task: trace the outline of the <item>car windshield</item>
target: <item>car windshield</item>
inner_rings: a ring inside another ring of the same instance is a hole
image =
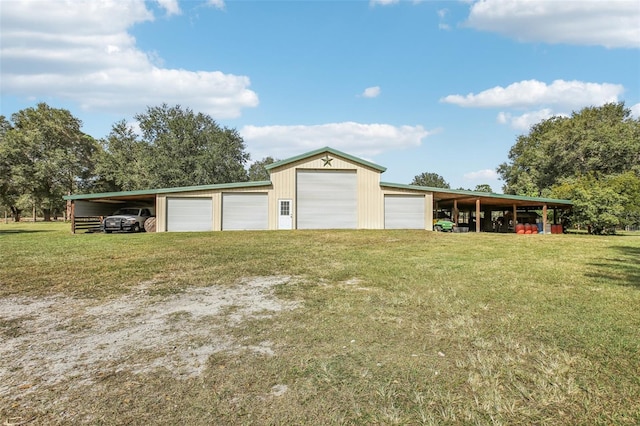
[[[138,215],[139,209],[133,208],[122,208],[124,209],[120,209],[115,212],[114,215]]]

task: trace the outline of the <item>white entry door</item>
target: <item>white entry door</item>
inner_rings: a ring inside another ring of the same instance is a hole
[[[293,221],[293,217],[292,200],[288,199],[280,199],[278,205],[278,229],[288,230],[292,229]]]

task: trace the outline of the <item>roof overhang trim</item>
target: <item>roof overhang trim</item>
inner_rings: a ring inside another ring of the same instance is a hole
[[[452,201],[456,200],[460,202],[471,202],[479,199],[500,201],[502,205],[507,202],[512,202],[518,205],[523,205],[529,203],[540,204],[538,205],[546,204],[570,207],[574,204],[569,200],[536,197],[532,197],[504,194],[499,194],[473,191],[459,190],[453,190],[440,188],[412,185],[397,184],[388,182],[382,182],[379,184],[383,187],[402,189],[416,190],[433,193],[442,201]]]
[[[298,161],[324,153],[329,153],[343,158],[367,167],[377,170],[382,173],[386,171],[386,167],[370,162],[329,147],[326,147],[319,149],[302,154],[267,165],[265,169],[269,171],[292,163]]]
[[[263,187],[272,185],[272,181],[257,181],[253,182],[245,182],[218,184],[180,187],[154,189],[148,190],[126,191],[89,194],[81,194],[69,195],[62,197],[66,200],[83,200],[104,198],[135,197],[147,195],[152,196],[159,194],[187,192],[191,192],[207,190],[232,189],[237,188]]]

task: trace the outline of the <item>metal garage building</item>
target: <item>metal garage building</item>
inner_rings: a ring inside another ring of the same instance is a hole
[[[157,232],[194,231],[301,229],[433,229],[434,213],[448,208],[451,219],[457,222],[460,212],[469,212],[469,217],[476,217],[474,231],[486,230],[480,223],[494,211],[511,212],[515,224],[518,212],[535,209],[544,211],[544,221],[547,209],[567,209],[572,206],[570,201],[451,190],[381,182],[380,176],[386,168],[328,147],[326,147],[268,165],[270,181],[249,182],[96,194],[67,195],[73,230],[76,223],[88,218],[109,215],[118,207],[143,205],[153,207],[156,215],[156,228]]]

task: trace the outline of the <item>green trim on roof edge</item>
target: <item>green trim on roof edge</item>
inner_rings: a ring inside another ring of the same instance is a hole
[[[265,169],[269,171],[275,168],[314,156],[320,154],[327,152],[337,156],[339,156],[349,160],[382,172],[386,171],[386,167],[375,164],[332,148],[327,146],[323,148],[312,151],[302,154],[267,165]]]
[[[505,199],[524,201],[531,201],[553,203],[572,205],[574,204],[569,200],[535,197],[504,194],[499,194],[484,192],[461,190],[454,190],[441,188],[413,185],[399,184],[387,182],[380,182],[380,186],[403,189],[409,189],[453,194],[462,195],[468,195],[478,197],[485,197]]]
[[[268,186],[272,185],[272,181],[256,181],[252,182],[242,182],[206,185],[167,188],[163,188],[150,190],[140,190],[115,192],[69,195],[62,197],[66,200],[95,199],[99,198],[125,196],[151,195],[180,192],[187,192],[217,189],[231,189],[236,188],[259,187]]]

